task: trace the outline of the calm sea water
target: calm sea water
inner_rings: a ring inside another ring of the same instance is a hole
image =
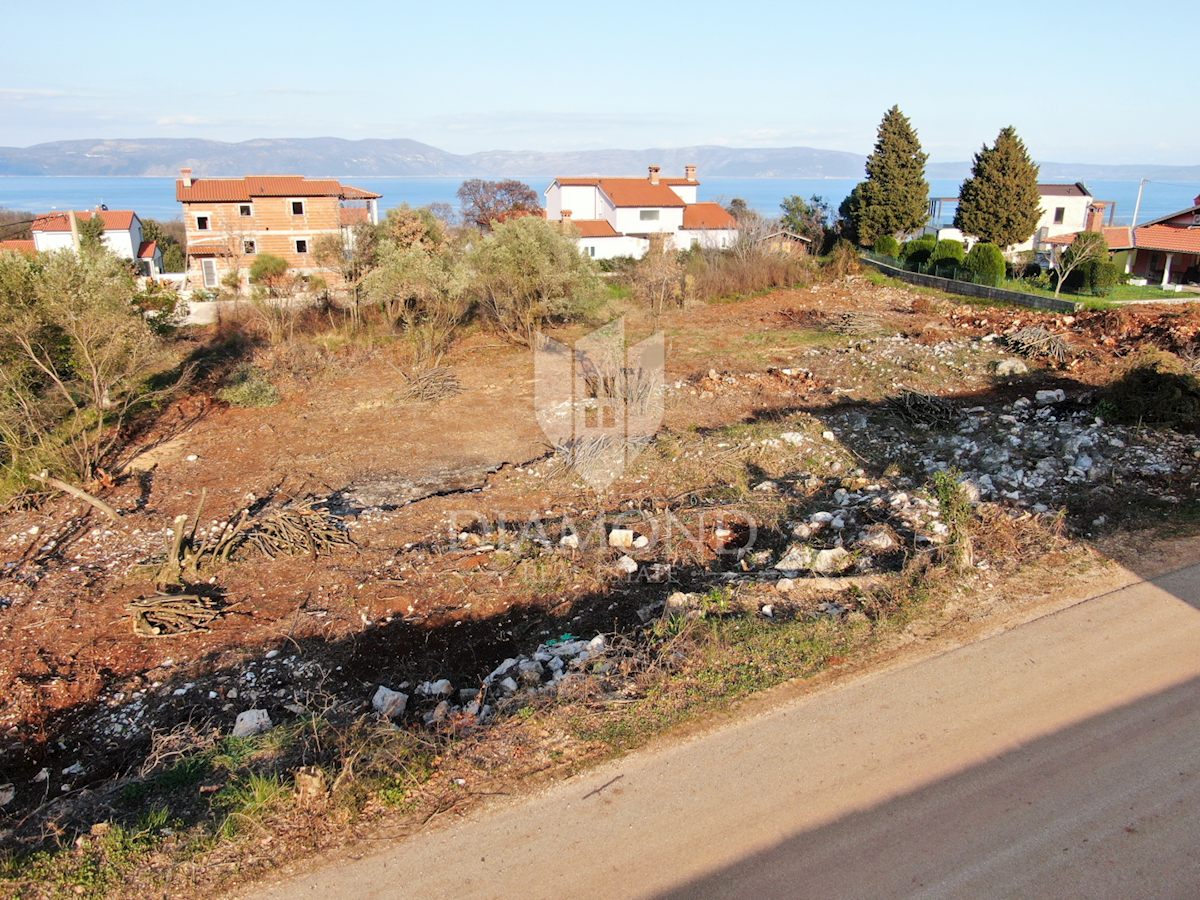
[[[181,206],[174,199],[174,178],[134,177],[58,177],[0,176],[0,207],[38,212],[72,208],[87,209],[102,203],[113,209],[133,209],[145,218],[168,219],[181,216]],[[728,178],[712,177],[702,179],[698,194],[699,201],[727,201],[738,196],[767,216],[777,216],[781,200],[791,195],[824,197],[836,209],[859,179]],[[457,177],[365,177],[342,177],[343,182],[382,194],[382,210],[405,203],[418,207],[433,202],[458,203],[455,194],[464,179]],[[1137,221],[1145,222],[1193,205],[1194,199],[1200,191],[1200,184],[1149,182],[1144,190]],[[1116,202],[1116,224],[1129,224],[1133,214],[1139,186],[1136,181],[1095,181],[1088,184],[1095,198]],[[932,180],[931,197],[956,197],[958,180]],[[554,180],[549,176],[523,178],[540,193]]]

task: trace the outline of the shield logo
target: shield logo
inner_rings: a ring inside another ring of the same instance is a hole
[[[662,331],[631,347],[626,347],[623,317],[584,337],[573,348],[539,333],[535,345],[535,405],[538,422],[555,450],[595,491],[605,490],[655,437],[663,418],[665,397],[665,343]]]

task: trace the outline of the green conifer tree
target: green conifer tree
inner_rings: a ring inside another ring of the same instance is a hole
[[[954,225],[964,233],[1004,248],[1025,241],[1033,235],[1042,212],[1038,187],[1038,166],[1030,159],[1026,147],[1011,126],[1001,130],[992,148],[985,145],[974,158],[971,176],[962,184]]]
[[[879,126],[876,145],[866,164],[867,180],[860,185],[861,190],[857,205],[853,212],[857,240],[864,246],[871,246],[878,237],[888,235],[896,237],[909,234],[921,228],[929,219],[928,183],[925,178],[925,165],[927,158],[907,117],[902,114],[897,106],[893,106],[885,115]]]

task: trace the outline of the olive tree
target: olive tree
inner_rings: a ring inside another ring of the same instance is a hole
[[[4,445],[4,462],[11,470],[28,471],[34,466],[45,466],[71,478],[90,480],[117,448],[121,426],[133,408],[157,393],[147,386],[147,378],[166,364],[164,346],[133,301],[138,291],[125,262],[107,251],[77,255],[65,251],[36,258],[0,253],[0,437]]]
[[[492,235],[478,242],[466,258],[472,275],[472,291],[497,326],[510,340],[531,347],[536,333],[545,322],[580,319],[601,299],[603,287],[596,264],[582,254],[572,234],[542,218],[529,216],[496,225]]]

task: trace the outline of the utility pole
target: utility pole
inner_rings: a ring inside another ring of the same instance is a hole
[[[1133,216],[1133,220],[1131,225],[1131,229],[1136,227],[1142,197],[1142,193],[1145,185],[1149,180],[1144,178],[1140,180],[1138,195]]]

